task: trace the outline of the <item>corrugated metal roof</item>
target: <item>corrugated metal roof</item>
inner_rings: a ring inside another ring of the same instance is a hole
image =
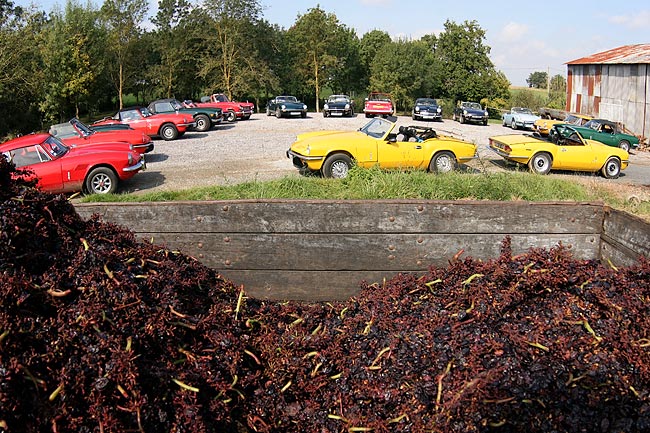
[[[650,64],[650,44],[637,44],[633,45],[628,45],[619,47],[567,62],[566,65],[587,64]]]

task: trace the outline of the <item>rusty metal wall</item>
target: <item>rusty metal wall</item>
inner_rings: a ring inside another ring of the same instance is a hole
[[[567,107],[568,111],[583,113],[623,123],[628,129],[637,135],[648,137],[650,133],[650,64],[568,64]]]

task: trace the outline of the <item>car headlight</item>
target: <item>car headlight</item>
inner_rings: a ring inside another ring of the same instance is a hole
[[[420,112],[420,107],[416,106],[414,110],[417,114],[418,113]]]
[[[438,114],[439,113],[441,113],[441,109],[439,106],[437,109]]]
[[[328,104],[325,104],[323,108],[326,110],[330,109],[329,108]]]
[[[484,113],[485,116],[488,116],[489,114],[486,110]]]
[[[350,104],[346,104],[345,107],[346,110],[349,110],[350,108]]]
[[[305,105],[303,105],[303,110],[307,110],[307,106]]]
[[[467,110],[463,110],[463,114],[466,115],[468,114]]]
[[[134,164],[134,161],[133,156],[130,152],[128,155],[128,165],[130,166]]]
[[[282,110],[286,110],[286,105],[282,104],[281,107]]]

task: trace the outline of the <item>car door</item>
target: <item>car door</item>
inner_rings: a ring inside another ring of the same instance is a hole
[[[597,130],[593,130],[589,132],[586,138],[595,140],[611,146],[617,146],[617,143],[613,134],[614,131],[606,125],[601,125]]]
[[[11,151],[12,155],[12,159],[17,168],[23,168],[32,170],[36,178],[39,180],[38,184],[41,189],[52,192],[60,192],[64,190],[64,183],[61,171],[61,166],[57,159],[53,160],[50,156],[40,145],[36,144],[17,149]]]
[[[379,140],[377,148],[379,167],[388,169],[411,168],[418,168],[422,166],[424,161],[424,150],[421,142],[411,141],[397,141]]]
[[[553,168],[563,170],[594,171],[601,167],[598,160],[598,153],[593,150],[591,145],[587,143],[579,143],[575,141],[571,142],[567,140],[566,144],[557,146],[556,154],[554,155]]]

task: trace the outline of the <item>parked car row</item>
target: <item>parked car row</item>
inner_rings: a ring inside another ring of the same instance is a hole
[[[177,139],[189,131],[205,132],[222,122],[226,110],[227,120],[248,119],[253,112],[253,104],[232,102],[220,94],[213,94],[210,102],[203,104],[169,98],[152,101],[147,107],[129,107],[119,110],[115,115],[101,119],[88,126],[75,117],[66,123],[52,125],[47,133],[33,133],[0,144],[0,154],[24,172],[25,177],[39,180],[37,184],[42,190],[57,193],[83,192],[93,194],[105,194],[117,192],[118,183],[131,178],[146,168],[145,154],[154,150],[153,138],[159,137],[166,141]]]
[[[432,128],[414,125],[400,127],[395,131],[397,117],[376,117],[356,131],[316,131],[300,134],[285,154],[301,174],[319,174],[325,177],[346,178],[353,165],[364,167],[378,166],[385,169],[397,169],[424,170],[435,173],[448,173],[477,157],[477,146],[455,137],[440,135]],[[617,178],[628,165],[629,155],[626,149],[610,146],[594,139],[588,127],[582,128],[567,124],[555,124],[550,135],[557,137],[554,141],[537,134],[515,134],[489,137],[489,147],[506,161],[527,166],[532,173],[546,174],[553,170],[599,172],[606,178]]]

